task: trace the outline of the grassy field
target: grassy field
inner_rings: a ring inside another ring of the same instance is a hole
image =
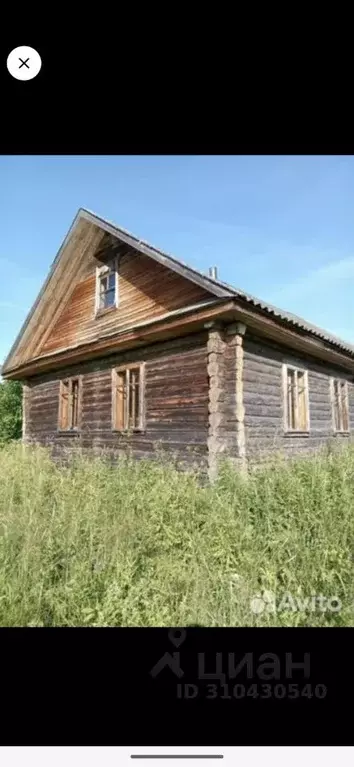
[[[245,479],[226,466],[214,487],[201,487],[193,474],[181,473],[165,462],[133,462],[125,459],[115,468],[98,459],[89,461],[79,457],[68,468],[58,468],[43,449],[31,448],[14,443],[0,450],[0,626],[49,626],[150,626],[173,625],[240,626],[354,625],[354,451],[352,447],[309,460],[298,460],[291,465],[278,460],[273,466],[260,468]],[[275,595],[276,609],[271,608],[269,591]],[[316,599],[322,596],[330,601],[320,605]]]

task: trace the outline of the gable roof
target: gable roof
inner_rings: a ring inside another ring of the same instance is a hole
[[[261,300],[246,292],[218,279],[213,278],[190,266],[184,262],[140,239],[126,230],[101,217],[85,208],[80,208],[77,213],[67,234],[51,266],[47,277],[10,350],[1,368],[1,372],[6,373],[11,369],[11,362],[29,325],[33,320],[63,256],[79,225],[88,225],[92,228],[97,227],[101,232],[110,234],[135,250],[149,257],[208,291],[216,300],[236,298],[241,301],[251,305],[259,310],[261,314],[267,315],[284,325],[292,326],[296,329],[318,338],[335,348],[340,350],[350,357],[354,359],[354,345],[347,342],[317,326],[308,322],[294,314],[278,308]]]

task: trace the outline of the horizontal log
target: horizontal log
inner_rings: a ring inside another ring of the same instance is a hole
[[[256,391],[250,391],[247,389],[244,393],[244,404],[250,408],[253,408],[259,406],[282,407],[282,399],[280,391],[276,392],[270,390],[270,392],[264,393]],[[228,400],[230,403],[235,401],[236,399],[235,395],[230,394]]]
[[[282,366],[280,362],[270,358],[262,359],[258,357],[244,353],[244,370],[251,371],[254,373],[262,373],[263,369],[273,371],[275,376],[281,374]]]

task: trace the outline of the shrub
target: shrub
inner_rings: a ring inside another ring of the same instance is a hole
[[[17,381],[5,381],[0,384],[0,446],[12,440],[16,440],[20,438],[22,433],[22,384]]]

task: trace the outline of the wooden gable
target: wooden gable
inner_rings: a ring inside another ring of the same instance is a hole
[[[210,299],[212,295],[204,289],[146,256],[106,235],[96,253],[88,260],[84,271],[73,287],[71,294],[54,323],[47,331],[38,350],[38,355],[49,354],[68,348],[95,340],[107,333],[133,327],[146,321],[158,318],[172,311]],[[118,276],[118,307],[114,306],[100,312],[96,312],[95,302],[96,294],[96,273],[102,264],[108,264],[116,259]]]
[[[55,354],[73,350],[97,342],[103,338],[151,321],[168,318],[169,314],[185,308],[211,304],[230,293],[222,287],[215,285],[213,281],[102,219],[84,210],[80,209],[52,265],[47,278],[2,368],[2,374],[13,376],[17,370]],[[97,270],[110,264],[113,260],[117,266],[117,287],[119,299],[116,305],[97,313]]]

